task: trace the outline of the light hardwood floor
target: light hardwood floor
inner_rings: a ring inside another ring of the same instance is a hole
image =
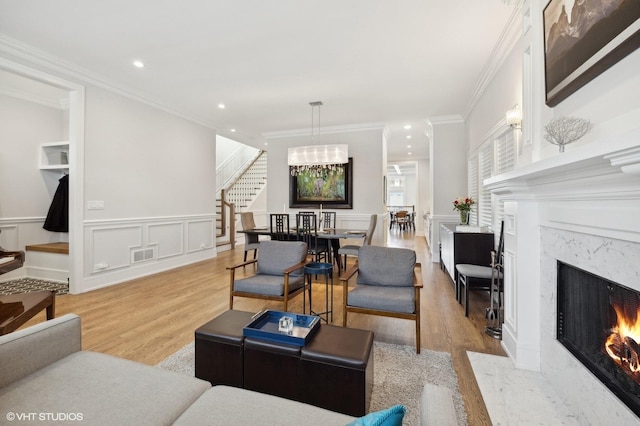
[[[194,339],[194,329],[228,309],[229,274],[225,267],[242,261],[243,247],[239,246],[234,250],[221,253],[214,259],[83,294],[58,296],[56,300],[56,314],[77,313],[82,319],[83,349],[106,353],[151,365],[155,365]],[[491,423],[465,351],[504,355],[499,341],[488,336],[483,331],[485,325],[484,312],[489,303],[486,294],[471,294],[470,317],[465,318],[463,307],[455,301],[453,285],[449,277],[431,259],[424,237],[414,237],[413,233],[391,231],[387,245],[415,249],[422,265],[423,289],[421,293],[421,330],[422,348],[451,353],[468,417],[469,425],[483,425]],[[415,326],[412,321],[355,314],[349,314],[349,327],[374,330],[376,340],[398,344],[415,345]],[[235,298],[234,309],[256,311],[264,308],[281,309],[281,304],[251,299]],[[334,324],[341,325],[342,311],[340,304],[343,292],[336,284],[334,298]],[[316,303],[324,305],[324,285],[314,285],[314,307],[319,307]],[[301,313],[303,299],[299,295],[292,304],[289,310]],[[47,319],[42,312],[25,326]],[[252,273],[252,267],[247,267],[245,273]]]

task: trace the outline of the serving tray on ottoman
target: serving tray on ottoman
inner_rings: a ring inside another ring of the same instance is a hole
[[[255,319],[244,327],[243,332],[244,336],[297,346],[304,346],[312,337],[318,329],[320,325],[320,318],[316,316],[270,310],[266,310],[255,315]],[[285,316],[293,319],[293,329],[289,332],[279,331],[279,320]]]

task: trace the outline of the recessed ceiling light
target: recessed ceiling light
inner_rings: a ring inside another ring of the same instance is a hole
[[[404,125],[404,129],[408,130],[412,128],[413,127],[409,124],[405,124],[407,125]]]
[[[410,139],[413,137],[411,135],[407,135],[406,138],[406,139]]]
[[[229,130],[232,132],[236,132],[236,129],[233,128]]]
[[[413,147],[411,145],[407,145],[407,148],[411,149],[409,148]]]
[[[144,63],[140,60],[135,60],[134,62],[133,60],[133,65],[138,68],[144,68]]]
[[[408,152],[408,155],[412,155],[412,152]]]
[[[226,108],[225,104],[221,103],[219,103],[218,106],[219,109],[224,109]]]

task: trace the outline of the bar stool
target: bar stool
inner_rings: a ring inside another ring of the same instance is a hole
[[[305,265],[304,270],[307,279],[309,291],[310,314],[318,316],[327,323],[329,323],[329,317],[331,322],[333,322],[333,266],[331,263],[317,262],[311,262]],[[317,313],[313,311],[312,298],[312,275],[324,275],[325,279],[325,292],[326,296],[325,301],[325,311]],[[329,279],[331,279],[331,294],[329,298]]]

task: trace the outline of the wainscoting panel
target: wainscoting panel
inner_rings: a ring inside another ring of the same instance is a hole
[[[191,253],[205,249],[209,249],[215,246],[214,236],[215,230],[215,219],[203,219],[199,220],[190,220],[186,222],[187,230],[187,252]]]
[[[162,259],[175,256],[184,255],[184,226],[182,222],[166,222],[164,223],[154,223],[148,225],[148,245],[155,245],[157,248],[156,253],[157,259]]]
[[[18,224],[10,224],[6,225],[0,224],[0,247],[4,248],[5,250],[14,251],[19,249],[18,240]]]
[[[115,284],[211,258],[216,256],[214,231],[215,225],[215,214],[205,215],[158,217],[86,221],[84,228],[84,266],[82,283],[76,286],[76,292],[83,292]]]
[[[132,258],[131,254],[132,250],[143,248],[143,229],[142,225],[132,225],[128,224],[121,226],[114,226],[91,229],[89,233],[89,243],[86,248],[87,257],[85,259],[91,266],[85,270],[91,273],[108,271],[127,267],[131,264]]]

